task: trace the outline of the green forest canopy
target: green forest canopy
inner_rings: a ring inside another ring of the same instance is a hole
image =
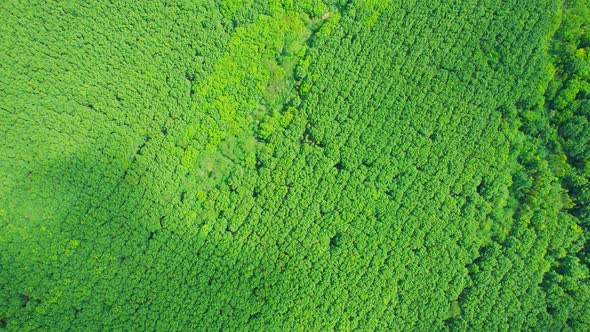
[[[51,330],[255,330],[265,331],[434,330],[590,330],[590,129],[590,1],[582,0],[498,1],[387,0],[223,1],[26,1],[0,2],[0,273],[0,328],[12,331]]]

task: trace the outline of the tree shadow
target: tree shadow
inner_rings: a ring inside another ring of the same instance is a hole
[[[258,294],[262,270],[241,245],[240,232],[228,231],[226,218],[216,214],[218,203],[207,206],[185,186],[175,167],[166,168],[145,156],[136,155],[130,163],[107,161],[90,154],[49,161],[40,161],[21,170],[9,197],[2,200],[5,205],[0,221],[5,232],[0,243],[0,287],[2,296],[0,316],[3,327],[10,329],[109,329],[113,328],[150,330],[171,328],[215,330],[244,326],[256,318],[262,296]]]

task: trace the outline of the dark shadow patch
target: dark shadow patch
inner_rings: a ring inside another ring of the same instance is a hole
[[[136,152],[136,155],[142,155],[142,151],[143,149],[149,141],[152,138],[148,135],[147,134],[144,138],[142,143],[138,145]]]
[[[260,317],[260,313],[258,311],[257,313],[251,314],[248,319],[248,322],[252,322],[254,320],[258,319]]]
[[[303,135],[303,143],[312,146],[324,147],[324,146],[323,142],[319,141],[313,134],[310,129],[310,127],[306,127],[306,128]]]
[[[228,225],[225,229],[225,231],[229,233],[233,236],[235,236],[237,233],[237,229],[236,231],[232,231]]]
[[[363,160],[361,164],[368,168],[369,168],[373,166],[375,162],[374,160]]]
[[[190,86],[189,95],[192,97],[195,93],[194,87],[195,75],[187,72],[185,74],[185,79],[189,82]]]
[[[30,295],[24,294],[26,293],[22,293],[19,295],[21,303],[21,307],[26,307],[30,300],[31,300],[29,296]]]
[[[481,181],[477,186],[476,188],[476,192],[481,196],[485,193],[486,187],[486,186],[484,182],[485,181]]]
[[[341,240],[342,235],[341,234],[340,232],[337,232],[330,240],[329,244],[330,248],[330,250],[333,250],[339,247]]]
[[[78,318],[79,312],[80,314],[80,309],[76,307],[73,308],[74,313],[74,317],[75,319]]]

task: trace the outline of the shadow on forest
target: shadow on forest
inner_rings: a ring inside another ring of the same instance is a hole
[[[109,163],[89,154],[39,163],[26,170],[19,170],[21,175],[8,201],[12,204],[3,227],[14,225],[19,231],[8,234],[9,255],[0,255],[1,273],[5,306],[0,306],[3,325],[7,327],[66,328],[127,326],[146,329],[163,328],[169,321],[188,328],[208,326],[217,329],[229,326],[242,326],[256,316],[256,312],[244,312],[244,302],[256,301],[252,279],[244,276],[243,271],[255,269],[245,248],[236,249],[227,235],[216,229],[214,224],[206,231],[205,221],[198,215],[185,213],[184,208],[199,203],[187,201],[183,190],[176,188],[178,195],[165,191],[161,185],[175,174],[155,174],[148,161],[134,160],[127,169],[121,164]]]

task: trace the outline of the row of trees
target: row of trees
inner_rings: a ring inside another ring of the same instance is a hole
[[[529,316],[541,323],[544,329],[559,329],[567,327],[577,330],[587,329],[590,321],[590,312],[587,307],[579,304],[590,301],[588,296],[590,288],[587,255],[586,251],[588,234],[584,186],[588,181],[581,174],[587,174],[585,163],[587,143],[584,136],[588,129],[584,127],[585,119],[580,118],[588,92],[579,83],[587,67],[587,61],[582,59],[585,39],[583,25],[590,7],[588,2],[574,1],[565,5],[563,13],[555,17],[555,33],[552,39],[547,41],[551,64],[546,64],[550,69],[546,79],[550,82],[539,84],[538,95],[522,99],[514,106],[503,107],[503,117],[519,127],[512,141],[512,150],[518,155],[514,170],[510,198],[511,206],[516,206],[510,219],[502,218],[503,223],[511,225],[506,231],[496,235],[498,245],[483,247],[482,256],[469,268],[475,271],[474,276],[490,285],[501,282],[516,285],[527,293],[516,302],[520,310],[532,301],[543,301],[545,306],[535,308]],[[474,288],[468,291],[462,303],[476,311],[481,302],[473,299],[483,295]],[[505,321],[506,327],[522,323],[528,317],[515,314],[512,321]],[[490,323],[489,317],[484,320],[474,315],[468,318],[481,322],[482,326]],[[500,288],[497,296],[507,296],[512,289]],[[463,327],[473,323],[468,319],[460,321]],[[528,280],[535,280],[540,286],[527,285]],[[581,186],[572,185],[573,181]]]

